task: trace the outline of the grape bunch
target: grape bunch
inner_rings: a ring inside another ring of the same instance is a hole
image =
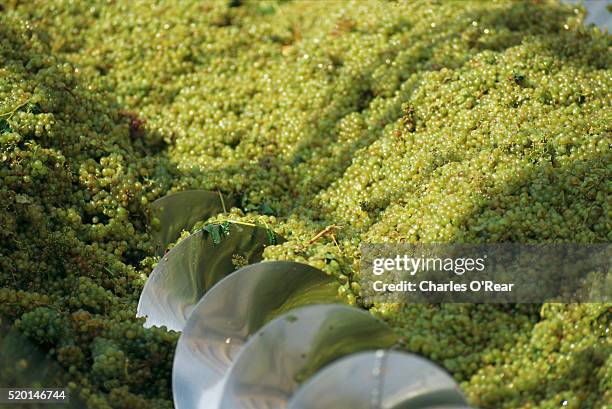
[[[583,25],[584,9],[555,2],[374,2],[200,1],[164,2],[37,0],[26,2],[7,0],[0,8],[0,315],[49,352],[72,377],[71,387],[92,409],[171,408],[172,353],[179,335],[163,328],[145,329],[135,315],[139,294],[156,261],[148,204],[165,194],[188,189],[205,189],[235,197],[237,205],[195,226],[231,220],[265,226],[287,241],[265,249],[265,259],[304,261],[338,278],[338,294],[388,321],[400,335],[402,348],[434,360],[455,375],[475,406],[486,408],[600,408],[610,401],[610,305],[364,305],[359,294],[360,245],[365,243],[498,242],[610,242],[611,116],[609,90],[612,83],[610,33]]]

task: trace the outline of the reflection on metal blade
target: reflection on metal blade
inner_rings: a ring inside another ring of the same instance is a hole
[[[173,368],[173,392],[176,409],[217,408],[223,387],[224,377],[234,358],[246,342],[248,337],[272,319],[296,307],[312,304],[339,302],[337,295],[338,282],[320,270],[304,264],[287,261],[270,261],[250,265],[237,271],[216,284],[199,302],[190,316],[178,342]],[[265,399],[275,399],[269,396]]]
[[[591,0],[587,1],[575,0],[561,0],[564,2],[572,4],[579,4],[587,10],[587,16],[586,14],[585,24],[594,24],[598,26],[602,29],[606,29],[610,32],[612,32],[612,14],[606,8],[611,4],[610,0]]]
[[[169,329],[180,331],[194,307],[206,291],[221,279],[235,270],[233,259],[236,255],[250,263],[260,261],[265,246],[269,244],[269,231],[265,228],[231,224],[229,228],[229,233],[224,235],[219,242],[206,231],[201,230],[182,240],[165,255],[156,266],[144,286],[138,305],[137,316],[147,318],[145,326],[165,326]]]
[[[150,207],[152,217],[159,219],[160,225],[155,227],[152,231],[153,240],[155,244],[156,254],[161,255],[169,244],[175,241],[180,235],[181,231],[190,229],[196,222],[204,220],[224,211],[224,208],[229,209],[235,205],[234,200],[215,192],[203,190],[189,190],[167,195],[153,202]]]
[[[265,409],[284,408],[292,393],[306,380],[322,367],[339,358],[353,353],[366,350],[391,347],[396,341],[396,336],[388,326],[363,310],[341,305],[316,305],[300,308],[280,316],[266,325],[253,336],[242,349],[230,369],[223,392],[221,409]]]
[[[419,409],[468,408],[466,401],[453,378],[440,368],[428,361],[415,355],[396,351],[384,351],[380,350],[354,354],[341,359],[324,368],[300,388],[288,403],[288,409],[316,409],[323,408],[346,409]]]

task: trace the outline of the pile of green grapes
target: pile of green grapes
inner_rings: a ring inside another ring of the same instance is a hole
[[[401,337],[401,347],[438,362],[459,381],[473,405],[483,408],[604,408],[612,399],[612,310],[610,304],[476,305],[363,305],[359,295],[359,244],[387,242],[611,242],[610,203],[612,172],[611,35],[582,24],[583,10],[551,1],[501,2],[239,1],[201,1],[4,0],[0,6],[0,316],[48,351],[70,376],[70,387],[93,409],[171,408],[171,357],[179,334],[160,328],[144,329],[135,314],[139,295],[155,261],[147,217],[148,203],[168,193],[191,188],[215,190],[239,198],[239,206],[228,211],[233,219],[266,224],[288,240],[265,250],[265,258],[304,261],[339,278],[339,294],[389,321]]]

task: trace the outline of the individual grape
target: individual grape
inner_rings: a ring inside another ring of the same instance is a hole
[[[581,25],[585,13],[578,6],[548,2],[298,2],[208,1],[158,2],[38,0],[17,3],[9,0],[0,6],[0,313],[35,341],[45,345],[73,379],[73,388],[91,408],[170,408],[172,355],[178,335],[162,328],[144,329],[134,313],[142,287],[156,262],[149,227],[158,227],[159,220],[149,219],[148,204],[165,194],[186,189],[210,189],[238,197],[239,206],[196,225],[231,220],[265,225],[288,241],[266,248],[264,258],[301,261],[319,268],[339,279],[338,294],[389,321],[401,337],[401,347],[437,361],[456,377],[474,405],[484,408],[602,407],[610,401],[610,305],[489,306],[485,305],[363,305],[359,287],[360,245],[373,242],[610,242],[610,224],[610,34]]]

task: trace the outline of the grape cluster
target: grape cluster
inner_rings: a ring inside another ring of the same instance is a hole
[[[94,380],[101,383],[106,390],[110,390],[120,386],[127,376],[127,363],[125,353],[116,346],[113,342],[103,338],[96,338],[93,343],[92,348],[92,356],[93,360],[92,371],[92,376]]]
[[[48,307],[38,307],[28,312],[23,314],[20,319],[16,323],[16,327],[25,335],[35,340],[39,343],[45,345],[53,345],[63,337],[64,331],[61,314]]]
[[[23,19],[3,13],[0,17],[0,58],[2,62],[0,86],[0,220],[2,224],[0,254],[0,313],[22,333],[48,350],[78,384],[74,386],[93,407],[109,408],[108,396],[116,388],[129,388],[133,391],[152,378],[158,383],[160,393],[156,398],[168,407],[169,393],[167,376],[172,348],[163,351],[157,371],[133,381],[125,376],[110,377],[120,360],[117,352],[93,360],[95,341],[119,321],[141,328],[142,322],[135,319],[135,306],[145,278],[139,270],[139,261],[152,250],[147,229],[147,203],[161,195],[170,185],[173,168],[167,161],[151,156],[159,148],[159,142],[145,142],[134,129],[134,119],[105,97],[102,89],[90,87],[79,77],[79,71],[73,64],[55,56],[48,36]],[[135,344],[123,349],[124,374],[138,373],[152,362]],[[148,342],[157,346],[172,342],[165,333],[150,333]],[[121,389],[124,402],[143,398]],[[125,334],[112,333],[115,338],[124,338]]]
[[[611,400],[610,305],[493,306],[489,305],[361,305],[359,284],[360,244],[371,242],[610,242],[610,85],[610,34],[582,25],[583,9],[554,2],[354,2],[214,1],[157,2],[44,0],[21,2],[7,0],[0,10],[0,226],[0,313],[51,352],[74,379],[72,387],[93,408],[171,408],[170,373],[177,334],[161,329],[145,329],[134,316],[139,293],[156,260],[148,229],[147,205],[164,194],[190,188],[217,190],[238,197],[239,206],[193,227],[230,220],[270,227],[287,241],[265,249],[264,258],[303,261],[339,278],[339,294],[387,319],[402,337],[401,347],[437,361],[453,374],[476,406],[487,408],[599,408]]]

